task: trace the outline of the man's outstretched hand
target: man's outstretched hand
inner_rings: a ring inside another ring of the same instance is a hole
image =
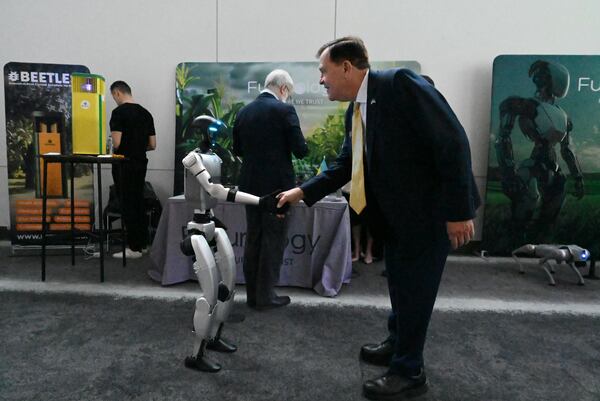
[[[277,207],[281,207],[288,206],[296,203],[300,201],[304,196],[304,192],[298,187],[285,191],[277,195],[278,201]]]

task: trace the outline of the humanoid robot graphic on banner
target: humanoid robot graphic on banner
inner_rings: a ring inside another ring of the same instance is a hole
[[[222,336],[223,327],[232,307],[235,291],[236,265],[232,246],[222,223],[214,217],[212,210],[219,200],[258,206],[270,212],[280,214],[285,213],[286,208],[277,209],[276,193],[260,197],[239,191],[234,188],[226,188],[219,183],[221,174],[221,160],[210,148],[214,143],[212,139],[226,128],[224,123],[209,116],[203,115],[194,119],[191,127],[200,132],[201,142],[198,148],[188,153],[182,162],[186,170],[185,185],[185,200],[194,206],[194,218],[187,225],[187,236],[181,243],[181,249],[184,254],[195,258],[193,268],[203,293],[196,301],[193,322],[195,335],[193,353],[185,359],[185,367],[208,372],[220,371],[220,365],[205,357],[206,349],[228,353],[235,352],[237,348],[223,340]]]

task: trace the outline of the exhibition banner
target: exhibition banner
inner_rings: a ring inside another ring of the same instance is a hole
[[[489,156],[482,248],[494,255],[509,255],[515,249],[525,244],[574,244],[587,248],[595,257],[600,251],[600,129],[600,56],[522,55],[502,55],[495,58],[493,70]]]
[[[12,246],[41,246],[43,175],[43,165],[38,154],[49,153],[71,154],[71,72],[89,72],[87,67],[78,65],[44,64],[9,62],[4,67],[4,79],[6,118],[7,162]],[[70,171],[67,165],[48,164],[47,179],[47,221],[49,225],[48,244],[55,245],[70,244],[70,236],[65,235],[71,227],[69,188]],[[88,231],[93,223],[93,177],[91,168],[86,165],[77,165],[75,169],[75,226]]]
[[[268,73],[275,69],[283,69],[289,72],[294,82],[294,93],[287,102],[296,108],[309,149],[309,155],[301,160],[293,159],[297,179],[301,182],[315,175],[320,166],[332,162],[341,148],[344,132],[344,114],[348,104],[329,101],[325,90],[319,83],[320,74],[316,60],[315,62],[209,63],[186,62],[178,65],[176,69],[176,146],[175,159],[174,196],[183,193],[183,170],[181,161],[186,154],[197,147],[199,143],[199,133],[189,126],[193,119],[201,115],[209,115],[223,121],[226,127],[215,140],[214,151],[223,159],[221,181],[226,186],[236,185],[242,160],[232,154],[232,129],[238,111],[257,97],[263,89],[264,81]],[[421,67],[417,61],[391,61],[389,62],[372,62],[372,68],[378,70],[390,68],[408,68],[419,73]]]

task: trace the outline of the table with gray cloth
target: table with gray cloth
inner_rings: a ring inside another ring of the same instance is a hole
[[[342,198],[321,201],[309,208],[302,201],[290,208],[288,236],[278,286],[295,286],[313,289],[322,296],[334,296],[340,291],[342,284],[350,282],[351,270],[351,242],[348,203]],[[180,243],[186,230],[187,222],[193,219],[193,207],[180,195],[168,199],[162,213],[150,254],[153,266],[148,272],[151,278],[163,285],[169,285],[196,279],[193,269],[192,257],[184,256],[180,249]],[[245,205],[226,202],[220,202],[213,210],[216,217],[224,223],[235,254],[237,269],[237,283],[245,283],[242,268],[246,230]]]

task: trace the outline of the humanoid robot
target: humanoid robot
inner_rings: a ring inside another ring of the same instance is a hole
[[[216,205],[218,200],[256,205],[274,213],[284,213],[286,208],[277,209],[277,200],[274,193],[260,198],[256,196],[224,187],[219,183],[221,159],[211,151],[211,133],[216,134],[224,128],[224,123],[209,116],[204,115],[195,118],[191,126],[200,131],[201,141],[198,148],[188,153],[182,162],[186,170],[185,187],[185,199],[194,206],[194,219],[187,224],[187,236],[181,243],[181,250],[186,255],[195,257],[193,268],[203,292],[196,301],[193,322],[195,336],[193,354],[185,359],[185,367],[208,372],[220,371],[221,366],[205,357],[206,349],[227,353],[236,351],[236,347],[230,344],[222,338],[223,327],[233,305],[236,271],[235,259],[232,247],[222,223],[215,218],[211,209]]]
[[[566,194],[565,187],[566,179],[559,166],[555,152],[555,145],[560,143],[560,153],[568,168],[575,184],[574,196],[580,200],[584,194],[583,175],[577,159],[570,146],[570,137],[573,126],[567,114],[555,103],[557,98],[563,98],[567,93],[570,79],[568,70],[562,65],[541,60],[537,60],[530,66],[529,73],[537,89],[533,98],[509,97],[500,104],[500,127],[495,146],[501,177],[502,190],[511,201],[512,222],[514,232],[524,234],[532,222],[536,224],[538,232],[551,225],[556,219],[563,205]],[[534,144],[530,157],[516,164],[513,153],[511,135],[517,118],[520,129],[524,136]]]
[[[554,269],[550,262],[552,259],[558,264],[564,262],[575,272],[578,277],[578,285],[584,285],[584,281],[580,273],[577,269],[578,266],[584,266],[590,257],[590,252],[586,249],[580,247],[576,245],[559,245],[541,244],[537,245],[527,244],[515,249],[511,254],[520,267],[520,273],[524,275],[524,270],[522,265],[517,257],[518,254],[523,254],[527,256],[540,257],[539,263],[546,273],[549,279],[549,285],[556,286],[555,281],[551,273],[554,273]]]

